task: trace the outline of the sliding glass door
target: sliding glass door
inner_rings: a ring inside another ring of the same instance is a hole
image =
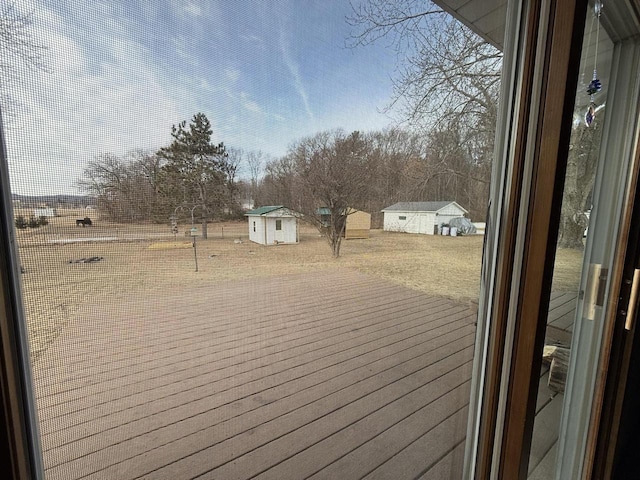
[[[602,416],[604,387],[609,373],[612,335],[616,324],[625,320],[628,298],[622,293],[624,264],[638,168],[636,159],[639,77],[638,25],[629,1],[600,3],[535,1],[510,3],[504,58],[511,59],[503,93],[505,109],[500,127],[502,145],[504,194],[496,192],[492,214],[498,226],[494,247],[494,271],[485,288],[487,337],[477,345],[485,350],[484,365],[476,365],[478,411],[475,434],[478,448],[468,447],[468,473],[480,478],[587,478],[599,460],[594,452]]]
[[[607,23],[598,16],[600,8],[596,5],[589,8],[585,30],[569,151],[567,157],[560,217],[542,362],[541,377],[529,465],[529,471],[533,478],[580,478],[585,455],[594,439],[589,435],[592,415],[597,415],[598,409],[600,365],[607,363],[609,328],[615,320],[621,272],[619,261],[622,249],[620,243],[626,238],[625,211],[633,201],[628,192],[629,181],[633,176],[632,154],[634,149],[637,112],[638,45],[634,41],[612,40],[616,33],[615,24],[610,35],[601,23]],[[601,90],[589,95],[590,85],[595,85],[594,78],[601,83]]]

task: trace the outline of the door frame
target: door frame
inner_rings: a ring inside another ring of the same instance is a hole
[[[492,191],[488,222],[499,226],[488,238],[484,260],[491,264],[491,275],[483,279],[484,296],[481,300],[477,349],[479,358],[474,364],[474,383],[465,470],[465,478],[526,478],[533,432],[535,408],[546,328],[564,183],[588,2],[571,0],[524,0],[510,2],[507,11],[506,44],[503,77],[502,106],[496,142],[496,159],[501,176]],[[609,307],[589,423],[586,453],[581,465],[575,465],[571,475],[591,478],[613,454],[596,455],[596,442],[604,442],[603,432],[609,432],[608,440],[618,432],[611,426],[610,403],[620,401],[619,390],[606,396],[607,374],[621,364],[610,364],[608,359],[619,359],[616,344],[612,343],[616,315],[622,308],[617,304],[629,235],[621,234],[616,237],[613,267],[610,273]],[[635,153],[619,226],[622,234],[628,231],[638,173],[638,157]]]
[[[40,453],[40,440],[31,373],[29,349],[27,339],[26,324],[20,291],[20,267],[13,229],[13,215],[9,179],[5,133],[0,108],[0,464],[5,465],[5,470],[12,478],[21,479],[44,478],[44,471]]]

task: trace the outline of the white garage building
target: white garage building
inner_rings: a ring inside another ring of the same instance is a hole
[[[427,234],[432,235],[437,233],[438,226],[444,224],[448,223],[451,218],[463,216],[469,212],[454,201],[432,201],[430,202],[400,202],[390,206],[382,210],[384,217],[384,231]]]
[[[249,225],[249,239],[254,242],[263,245],[294,244],[298,243],[298,238],[297,217],[290,210],[283,206],[265,206],[249,211],[244,215],[248,217]]]

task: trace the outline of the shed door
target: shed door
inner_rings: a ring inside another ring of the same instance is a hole
[[[276,242],[285,242],[286,238],[285,237],[285,233],[284,229],[285,227],[284,223],[282,219],[275,219],[275,233],[274,238]]]
[[[426,213],[420,217],[420,233],[425,234],[433,234],[434,230],[435,216],[433,213]]]

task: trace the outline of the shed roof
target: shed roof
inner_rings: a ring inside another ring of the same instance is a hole
[[[382,210],[382,212],[389,211],[423,212],[436,212],[449,205],[454,204],[466,213],[468,211],[453,201],[429,201],[427,202],[399,202]]]
[[[257,216],[264,215],[277,210],[284,208],[284,206],[280,205],[276,206],[263,206],[246,212],[244,216]]]

